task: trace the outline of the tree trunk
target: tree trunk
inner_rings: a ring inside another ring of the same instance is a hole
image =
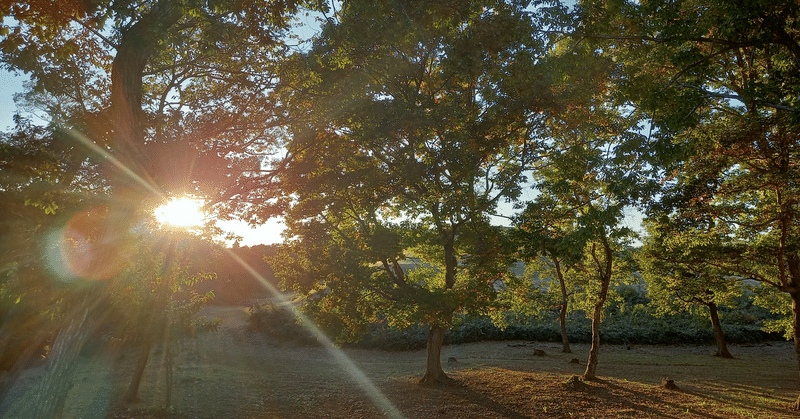
[[[425,375],[419,382],[422,385],[426,385],[431,386],[440,383],[447,382],[449,379],[442,369],[441,360],[441,351],[443,346],[444,336],[446,331],[446,327],[431,325],[427,343],[427,367]]]
[[[706,304],[709,309],[712,325],[715,335],[717,346],[717,351],[715,355],[724,358],[732,359],[734,357],[729,353],[719,318],[716,304],[712,302]]]
[[[798,364],[800,367],[800,293],[796,292],[790,294],[792,301],[792,315],[793,337]],[[793,405],[793,409],[800,410],[800,393],[797,399]]]
[[[603,306],[606,299],[603,299],[594,305],[591,331],[592,329],[592,341],[586,369],[584,373],[583,378],[587,380],[591,380],[596,379],[596,371],[598,366],[600,342],[599,327],[601,321]]]
[[[562,303],[559,315],[560,329],[561,336],[562,340],[562,353],[572,353],[570,346],[569,340],[566,327],[566,318],[568,310],[566,298],[562,302]]]
[[[172,326],[173,313],[171,308],[164,322],[164,332],[165,338],[162,340],[165,347],[165,408],[168,415],[170,414],[172,406],[172,400],[173,364],[173,359],[171,343],[172,341],[172,331],[174,330]]]
[[[95,330],[98,322],[94,312],[97,306],[99,294],[96,289],[86,291],[79,306],[69,312],[65,318],[65,324],[59,332],[55,340],[51,351],[47,358],[45,374],[41,377],[36,390],[36,400],[26,408],[23,417],[38,418],[60,418],[68,392],[72,385],[72,377],[75,363],[84,344]]]
[[[562,341],[562,353],[572,353],[566,328],[566,318],[568,311],[568,295],[565,282],[558,258],[552,257],[558,277],[560,286],[562,300],[559,315],[560,329]]]
[[[610,284],[613,264],[612,260],[613,252],[605,236],[602,241],[604,257],[603,262],[596,254],[596,249],[594,244],[592,250],[592,256],[598,268],[601,284],[601,288],[598,296],[598,300],[594,306],[592,321],[592,343],[586,369],[583,378],[586,380],[592,380],[596,379],[596,371],[598,363],[600,343],[599,325],[601,324],[603,307],[606,301]]]
[[[13,386],[20,375],[26,366],[31,360],[36,352],[42,345],[45,341],[47,335],[46,331],[42,331],[40,330],[32,340],[27,345],[21,353],[11,369],[4,375],[0,379],[0,405],[2,405],[9,391]]]
[[[148,337],[144,343],[142,353],[125,396],[125,401],[130,402],[138,401],[138,391],[145,369],[147,365],[152,346],[152,339]]]
[[[172,389],[173,373],[172,356],[171,349],[170,340],[171,339],[167,338],[164,343],[166,347],[165,352],[165,384],[166,382],[165,391],[165,408],[168,415],[170,411],[171,413],[172,403]]]

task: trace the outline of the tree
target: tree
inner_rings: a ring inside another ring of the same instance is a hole
[[[530,284],[525,281],[521,284],[516,281],[510,283],[507,291],[513,294],[519,292],[516,288],[521,287],[537,294],[541,293],[543,287],[549,295],[557,294],[558,303],[553,304],[550,298],[544,299],[547,306],[557,306],[559,310],[559,322],[562,341],[562,353],[572,353],[566,328],[566,318],[570,310],[570,301],[574,298],[575,288],[572,283],[567,284],[567,279],[581,257],[580,248],[576,249],[574,241],[576,237],[571,218],[560,212],[565,210],[549,195],[539,195],[536,202],[528,202],[524,211],[517,216],[514,223],[518,227],[514,231],[520,254],[520,259],[526,263],[526,273],[530,272],[535,274],[539,280],[539,284]],[[528,292],[523,292],[521,301],[516,304],[528,305],[539,303],[538,298]]]
[[[523,237],[531,239],[536,237],[529,230],[534,219],[547,219],[574,225],[575,230],[569,234],[559,237],[558,249],[545,247],[539,257],[546,258],[548,254],[557,270],[562,296],[575,293],[573,297],[579,308],[585,309],[592,321],[592,343],[586,370],[583,377],[587,379],[595,379],[599,361],[600,329],[604,308],[612,283],[626,279],[629,273],[621,259],[622,243],[631,233],[627,228],[619,225],[623,215],[620,207],[602,184],[570,182],[569,190],[575,195],[558,195],[547,198],[548,189],[538,198],[538,202],[531,204],[517,220],[520,229],[524,232]],[[537,204],[545,200],[558,203],[556,207],[543,213],[532,213],[533,208],[540,208]],[[568,282],[560,268],[563,260],[569,260],[570,271]],[[562,339],[565,334],[564,319],[566,312],[562,305],[561,313]],[[566,282],[572,285],[569,292],[566,288]],[[550,181],[556,180],[550,172]],[[558,182],[568,181],[562,177]],[[561,167],[552,171],[561,171]]]
[[[17,118],[16,131],[0,135],[0,209],[5,215],[0,223],[1,251],[0,264],[0,370],[7,372],[0,382],[0,400],[4,397],[24,367],[40,354],[47,342],[52,340],[62,324],[52,320],[62,318],[69,305],[81,299],[80,295],[75,296],[66,278],[53,278],[53,257],[59,252],[53,252],[53,238],[57,236],[65,220],[57,215],[73,213],[78,209],[99,204],[103,199],[102,189],[103,181],[92,173],[94,165],[85,160],[85,152],[64,141],[65,133],[36,127],[23,118]]]
[[[704,264],[693,264],[696,260],[683,261],[686,249],[697,249],[697,241],[703,240],[702,235],[698,237],[687,231],[673,235],[667,227],[666,234],[662,234],[654,224],[646,238],[641,257],[644,279],[648,286],[648,292],[655,305],[663,312],[669,312],[676,309],[683,310],[699,305],[706,307],[708,310],[717,345],[716,357],[733,358],[728,350],[717,309],[718,305],[728,302],[743,292],[737,280],[727,276],[724,270]]]
[[[137,263],[127,266],[110,285],[108,292],[111,304],[117,309],[114,315],[115,335],[121,338],[140,342],[141,355],[124,397],[127,402],[138,401],[138,389],[152,349],[157,343],[162,343],[167,356],[166,371],[166,408],[170,409],[171,383],[171,340],[176,336],[191,334],[194,328],[192,317],[203,305],[214,298],[213,290],[200,294],[194,290],[196,284],[216,276],[204,270],[196,261],[196,254],[206,246],[204,239],[183,231],[160,231],[154,220],[150,220],[148,228],[140,230],[139,245],[130,252]]]
[[[5,68],[30,74],[32,81],[31,103],[45,106],[52,112],[53,126],[100,157],[111,198],[107,203],[108,211],[98,218],[105,223],[97,234],[88,267],[116,269],[100,275],[105,278],[121,273],[126,249],[131,245],[130,226],[137,224],[143,207],[155,195],[193,192],[221,199],[230,197],[237,183],[251,184],[260,169],[259,158],[275,141],[270,131],[276,122],[266,92],[274,86],[275,62],[285,51],[280,39],[288,24],[288,16],[297,9],[298,2],[229,1],[218,2],[161,0],[150,2],[126,1],[70,2],[2,2],[0,13],[5,19],[0,27],[0,50]],[[79,330],[63,329],[54,345],[53,360],[52,374],[61,374],[69,368],[92,324],[84,321],[98,305],[96,290],[87,292],[72,315]],[[37,414],[49,418],[56,413],[63,380],[53,379]]]
[[[387,316],[397,324],[420,322],[430,325],[426,373],[421,382],[429,384],[447,380],[439,361],[444,334],[456,311],[476,309],[493,297],[492,283],[503,276],[503,253],[495,250],[502,245],[498,232],[489,225],[487,217],[501,199],[515,197],[524,179],[523,172],[537,157],[536,131],[541,112],[552,103],[547,76],[535,65],[543,49],[522,2],[458,1],[431,4],[409,1],[387,3],[347,2],[335,19],[330,19],[309,53],[298,55],[296,73],[307,76],[288,87],[286,99],[296,114],[280,189],[294,200],[287,214],[291,250],[278,274],[307,296],[317,317],[337,317],[355,329],[353,319],[376,320]],[[430,268],[404,269],[400,262],[412,253]]]
[[[646,153],[646,138],[638,130],[639,111],[629,109],[626,102],[610,87],[619,66],[595,43],[569,36],[557,38],[546,62],[554,79],[553,90],[559,92],[560,112],[545,116],[546,129],[541,132],[547,139],[547,147],[535,168],[532,186],[538,194],[531,202],[517,204],[524,210],[516,219],[516,226],[532,243],[527,246],[543,258],[557,250],[559,257],[567,260],[576,281],[572,285],[587,291],[586,298],[575,299],[592,304],[586,309],[592,319],[592,344],[584,378],[596,379],[600,342],[600,324],[612,281],[628,276],[623,264],[618,263],[624,246],[633,233],[623,222],[626,210],[643,200],[652,186],[647,177],[642,155]]]
[[[172,193],[203,193],[218,199],[236,193],[231,187],[239,181],[249,184],[260,169],[260,159],[275,142],[276,115],[266,93],[275,86],[276,62],[287,48],[280,41],[288,26],[288,16],[298,8],[298,2],[265,3],[258,1],[213,3],[189,0],[151,2],[140,6],[137,2],[75,2],[56,7],[46,2],[7,2],[0,10],[1,14],[15,18],[18,25],[2,27],[3,62],[7,68],[30,73],[33,91],[39,95],[38,103],[51,111],[56,124],[79,131],[78,140],[96,146],[95,152],[112,154],[106,163],[107,177],[111,179],[121,213],[133,210],[143,198],[162,190]],[[120,215],[121,226],[130,218]]]
[[[797,82],[800,76],[800,45],[796,18],[799,6],[794,2],[759,1],[742,4],[722,0],[709,3],[656,1],[639,4],[583,4],[584,19],[583,36],[607,40],[603,51],[624,65],[618,83],[621,93],[650,118],[653,164],[660,168],[665,187],[664,195],[649,211],[658,223],[671,226],[670,235],[692,230],[698,218],[711,227],[688,248],[681,249],[694,264],[706,263],[727,274],[755,280],[788,294],[793,302],[795,343],[800,363],[800,291],[800,260],[797,223],[798,131]],[[793,407],[800,410],[800,396]]]

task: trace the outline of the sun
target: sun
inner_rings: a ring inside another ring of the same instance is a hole
[[[205,221],[205,215],[202,210],[203,203],[202,200],[186,197],[174,198],[154,210],[154,217],[163,225],[170,225],[180,227],[193,227],[200,226]]]

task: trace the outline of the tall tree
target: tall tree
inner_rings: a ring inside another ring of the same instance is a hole
[[[757,1],[745,3],[721,0],[710,2],[677,2],[657,1],[637,3],[582,3],[585,19],[581,34],[596,40],[605,39],[604,52],[624,65],[619,90],[650,118],[654,161],[662,170],[666,192],[651,212],[661,225],[661,217],[669,218],[670,234],[680,234],[700,219],[712,226],[704,235],[709,240],[701,240],[682,252],[688,252],[696,262],[712,265],[731,275],[752,279],[788,294],[792,300],[796,351],[800,363],[800,260],[797,216],[798,140],[800,109],[797,104],[800,69],[800,33],[797,18],[800,7],[796,2]],[[793,406],[800,410],[800,395]]]
[[[530,203],[519,203],[523,211],[517,218],[517,226],[532,242],[529,248],[537,250],[542,257],[558,248],[559,257],[566,257],[572,267],[576,279],[591,292],[584,301],[592,302],[588,310],[592,319],[592,345],[584,376],[587,380],[596,378],[600,343],[600,328],[604,307],[613,280],[625,276],[623,266],[616,266],[624,246],[633,233],[623,222],[627,210],[636,205],[647,196],[646,190],[653,187],[647,178],[642,155],[646,153],[646,137],[637,131],[640,113],[613,90],[613,76],[620,67],[597,43],[572,36],[558,37],[546,61],[554,80],[553,88],[558,94],[561,105],[559,112],[546,115],[546,129],[541,132],[547,139],[545,157],[536,165],[531,186],[539,193]],[[551,234],[558,235],[558,247],[553,247]],[[563,9],[555,8],[555,12],[570,17]]]
[[[597,149],[587,152],[583,144],[580,151],[573,150],[548,163],[548,168],[539,168],[538,175],[544,177],[544,181],[538,184],[540,194],[517,219],[518,228],[523,231],[522,237],[541,244],[541,237],[532,232],[532,226],[544,220],[571,225],[574,230],[559,237],[558,249],[546,244],[536,254],[543,258],[549,258],[553,263],[567,261],[570,268],[569,278],[570,290],[562,289],[562,295],[581,290],[581,295],[574,297],[588,313],[592,321],[592,343],[584,379],[595,379],[599,361],[600,339],[600,329],[604,308],[612,284],[625,279],[629,274],[621,260],[623,246],[632,233],[623,223],[625,200],[629,197],[617,195],[613,190],[615,186],[611,176],[601,180],[606,169],[606,157]],[[544,201],[556,206],[539,213]],[[565,287],[567,282],[561,277],[558,285]]]
[[[540,195],[535,202],[527,202],[523,211],[517,215],[514,223],[517,227],[514,231],[515,242],[519,250],[519,258],[526,263],[526,272],[535,273],[539,283],[533,284],[517,279],[509,283],[506,291],[528,301],[517,301],[514,305],[540,304],[537,294],[545,292],[550,296],[558,296],[544,299],[548,306],[557,306],[559,310],[559,323],[562,342],[562,352],[571,353],[566,326],[567,315],[570,311],[570,302],[574,297],[576,285],[568,281],[572,277],[571,273],[582,258],[582,241],[573,227],[574,215],[569,208],[563,208],[550,194]],[[535,294],[523,291],[520,296],[519,287]],[[576,246],[576,238],[581,244]],[[557,302],[550,301],[557,297]]]
[[[274,86],[275,62],[286,50],[280,41],[299,2],[233,1],[208,2],[199,0],[113,1],[107,0],[94,2],[70,1],[57,3],[41,1],[25,2],[7,1],[0,4],[0,14],[5,18],[0,28],[0,50],[5,68],[30,74],[36,98],[53,112],[53,125],[68,133],[73,143],[81,143],[101,157],[111,196],[106,211],[88,212],[104,223],[86,262],[105,279],[120,273],[125,261],[124,249],[131,245],[130,226],[138,221],[143,205],[152,205],[154,195],[194,192],[221,198],[221,190],[232,190],[237,182],[250,183],[260,169],[259,158],[275,141],[270,132],[275,115],[265,93]],[[68,370],[91,323],[79,320],[92,317],[96,287],[90,287],[72,324],[82,330],[63,330],[55,344],[64,355],[50,370],[55,375]],[[50,388],[42,394],[57,396],[43,402],[37,414],[49,418],[58,411],[60,389]],[[52,386],[62,385],[64,381],[53,379]]]
[[[516,197],[524,180],[523,171],[537,158],[539,114],[553,104],[548,77],[536,64],[545,47],[525,10],[528,2],[456,0],[436,3],[413,1],[385,2],[347,1],[338,15],[331,19],[309,52],[297,57],[297,72],[307,77],[291,86],[287,100],[297,111],[282,188],[295,201],[287,214],[292,250],[297,257],[291,274],[284,269],[284,278],[307,285],[299,290],[318,297],[317,307],[327,306],[325,314],[352,318],[375,312],[393,317],[399,322],[420,321],[430,326],[426,373],[421,381],[430,385],[447,379],[439,361],[444,335],[455,311],[479,306],[493,295],[493,284],[505,268],[496,260],[499,235],[489,226],[488,216],[502,199]],[[405,270],[400,263],[409,248],[434,269]],[[322,302],[336,298],[349,299],[348,309]]]

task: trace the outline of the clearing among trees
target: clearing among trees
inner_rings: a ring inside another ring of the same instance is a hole
[[[444,346],[443,359],[456,358],[442,366],[454,382],[431,388],[416,384],[424,358],[419,351],[397,352],[354,350],[343,351],[406,418],[672,417],[697,418],[793,417],[790,407],[795,395],[793,344],[784,342],[733,346],[738,358],[731,360],[714,357],[714,346],[642,346],[608,345],[603,351],[598,380],[569,386],[570,377],[582,373],[590,345],[572,344],[573,354],[560,353],[560,342],[491,342]],[[174,349],[173,402],[168,418],[296,418],[376,418],[388,417],[324,348],[284,346],[246,328],[246,307],[208,307],[203,315],[223,318],[220,329],[180,341]],[[124,407],[120,404],[127,382],[116,377],[128,377],[137,357],[125,352],[80,359],[64,412],[64,419],[81,417],[146,418],[164,417],[164,394],[163,351],[156,348],[140,389],[141,402]],[[4,405],[0,411],[1,417],[15,417],[14,409],[24,402],[24,387],[31,388],[41,368],[28,370],[10,397],[18,406]],[[667,390],[660,385],[664,376],[674,380],[680,390]],[[546,356],[533,356],[535,350],[543,350]],[[575,356],[582,360],[578,365],[569,362]]]

